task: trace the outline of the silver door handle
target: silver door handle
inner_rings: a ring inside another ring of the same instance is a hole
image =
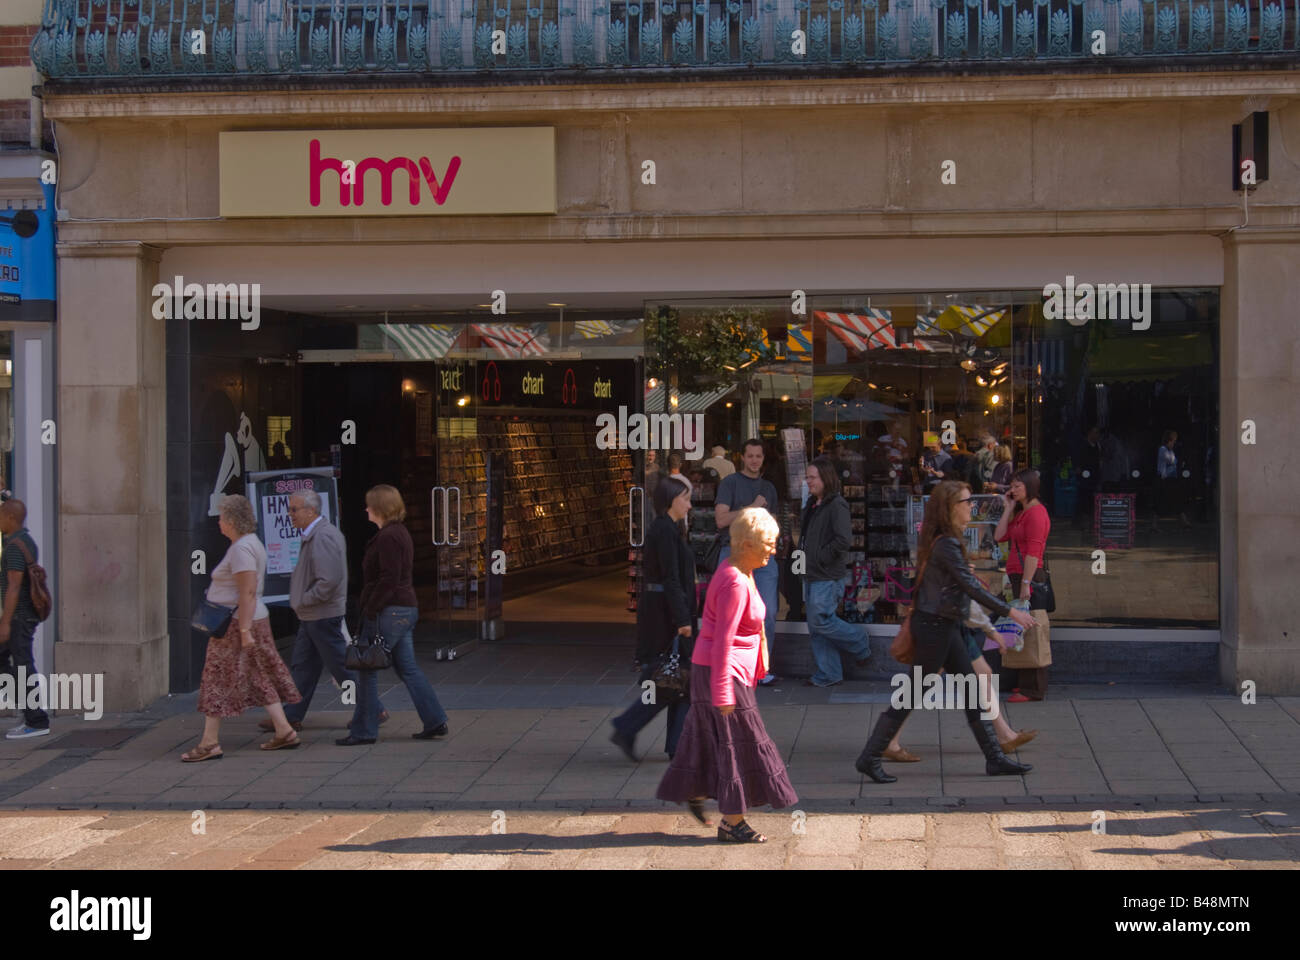
[[[634,506],[634,494],[638,492],[641,494],[641,511],[644,516],[645,495],[645,489],[636,485],[629,488],[629,544],[633,547],[641,547],[644,543],[644,528],[642,534],[640,541],[635,541],[634,524],[635,509]]]
[[[431,522],[432,544],[437,545],[448,545],[447,529],[448,525],[447,515],[449,503],[447,488],[440,486],[436,486],[431,489]],[[439,492],[442,496],[443,537],[439,540],[437,519],[438,513],[438,502]]]
[[[445,540],[448,545],[454,545],[459,546],[461,543],[461,491],[459,487],[451,486],[446,489],[445,499],[447,506],[445,515],[447,528]],[[450,515],[449,496],[453,490],[457,497],[457,505],[456,509],[457,527],[456,539],[453,542],[450,537],[450,531],[449,527]]]

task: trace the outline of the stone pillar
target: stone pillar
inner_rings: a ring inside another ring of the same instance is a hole
[[[1267,227],[1239,230],[1225,238],[1225,281],[1221,305],[1221,563],[1222,644],[1220,650],[1220,679],[1239,693],[1243,681],[1254,681],[1258,695],[1300,695],[1300,591],[1296,587],[1296,572],[1300,567],[1300,501],[1296,479],[1300,456],[1300,336],[1295,315],[1300,298],[1300,229]],[[1257,443],[1243,445],[1243,422],[1254,421]]]
[[[103,674],[106,712],[139,710],[168,691],[167,583],[165,523],[165,321],[153,318],[151,289],[156,279],[160,251],[135,242],[58,246],[59,318],[57,324],[59,366],[58,431],[60,540],[58,592],[60,639],[55,648],[56,671]]]

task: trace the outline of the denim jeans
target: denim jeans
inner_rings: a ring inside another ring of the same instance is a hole
[[[22,706],[25,725],[33,728],[44,729],[49,727],[49,718],[46,712],[38,707],[34,709],[27,709],[26,705],[32,688],[36,685],[36,671],[33,652],[34,634],[38,622],[25,618],[16,611],[11,621],[10,637],[7,649],[0,651],[0,661],[3,665],[3,671],[14,676],[15,698],[18,704]],[[28,689],[17,690],[17,672],[20,667],[25,669]]]
[[[636,701],[622,714],[611,721],[617,731],[631,740],[662,710],[668,709],[665,752],[671,757],[675,753],[690,706],[690,697],[668,701],[662,700],[649,704],[643,702],[641,692],[644,688],[639,686]],[[655,670],[655,663],[643,665],[638,683],[643,684],[652,677]],[[689,660],[686,665],[689,670]]]
[[[842,681],[843,677],[840,650],[850,653],[856,659],[866,659],[870,652],[870,645],[866,632],[861,626],[848,623],[836,615],[837,604],[849,582],[848,577],[835,581],[805,581],[807,623],[816,670],[811,679],[815,685],[825,686]]]
[[[391,650],[393,668],[407,689],[423,723],[424,730],[432,730],[446,722],[447,716],[429,682],[420,669],[414,655],[413,632],[418,612],[416,607],[389,606],[383,609],[377,621],[371,620],[366,622],[372,631],[377,626],[379,633]],[[378,671],[368,670],[359,672],[358,697],[351,728],[352,735],[360,739],[377,739],[380,707],[378,692]]]
[[[774,644],[776,617],[779,600],[779,562],[774,555],[763,567],[756,568],[753,572],[755,584],[766,608],[765,629],[770,660]],[[726,561],[730,555],[730,548],[728,544],[722,548],[719,561],[720,564]]]
[[[286,718],[292,723],[301,723],[308,710],[323,667],[329,670],[332,677],[341,685],[347,681],[353,681],[359,701],[359,679],[357,674],[345,668],[346,646],[342,626],[342,616],[308,621],[301,621],[291,657],[291,672],[294,683],[302,698],[300,702],[284,707]],[[361,736],[350,726],[352,736]],[[384,706],[379,702],[379,712]]]

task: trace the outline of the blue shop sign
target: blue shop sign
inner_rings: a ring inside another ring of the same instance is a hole
[[[13,223],[14,217],[24,211],[12,209],[0,210],[0,301],[55,300],[54,267],[55,263],[54,222],[53,215],[54,185],[44,185],[45,209],[25,212],[28,216],[35,215],[35,232],[24,238],[19,232],[30,232],[30,228]]]

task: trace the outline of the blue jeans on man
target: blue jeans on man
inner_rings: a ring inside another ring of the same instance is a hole
[[[808,629],[816,670],[810,681],[817,686],[829,686],[843,681],[840,651],[848,652],[857,660],[866,659],[870,652],[870,644],[866,632],[861,626],[848,623],[836,615],[837,606],[849,582],[849,577],[834,581],[805,581],[805,598]]]
[[[13,675],[15,679],[15,697],[23,712],[25,726],[36,729],[45,729],[49,727],[49,715],[39,707],[28,709],[26,705],[31,702],[32,690],[37,684],[33,648],[35,630],[39,621],[25,617],[21,612],[15,612],[11,621],[10,638],[7,650],[0,650],[0,661],[3,665],[3,672]],[[24,668],[27,689],[17,689],[18,668]]]
[[[756,586],[766,609],[765,630],[770,658],[775,636],[776,613],[778,609],[779,577],[779,562],[774,555],[764,566],[753,569],[753,574]],[[730,546],[726,545],[722,549],[719,560],[720,564],[726,561],[730,554]]]
[[[363,621],[362,633],[376,628],[390,649],[393,669],[406,687],[426,731],[436,729],[447,721],[447,715],[440,703],[432,686],[421,670],[414,654],[413,633],[418,613],[415,607],[391,606],[384,608],[377,620]],[[351,734],[358,739],[377,739],[380,708],[378,690],[378,670],[359,671],[358,697]]]
[[[323,667],[329,670],[330,674],[341,686],[348,681],[352,682],[359,698],[359,679],[356,673],[345,668],[347,642],[343,632],[343,616],[300,622],[291,658],[291,675],[302,699],[285,707],[286,718],[292,723],[301,723],[309,708]],[[355,737],[360,737],[353,722],[349,724],[349,733]],[[383,705],[379,702],[379,710],[383,711]]]

